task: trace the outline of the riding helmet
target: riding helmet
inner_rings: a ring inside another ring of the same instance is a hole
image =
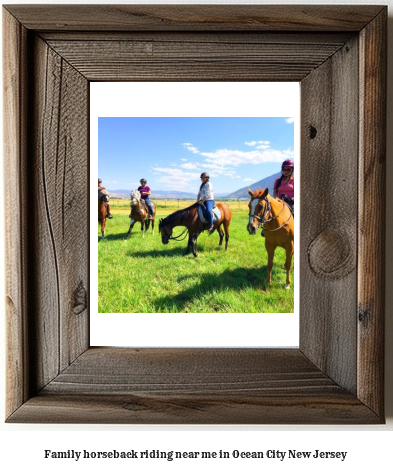
[[[102,183],[102,179],[98,178],[98,182],[99,184]]]
[[[147,183],[147,180],[143,178],[143,179],[140,180],[140,183]]]
[[[292,160],[288,159],[289,160],[285,160],[282,164],[282,168],[286,167],[290,167],[294,168],[294,162]]]
[[[209,174],[207,172],[203,172],[200,176],[200,178],[209,178]]]

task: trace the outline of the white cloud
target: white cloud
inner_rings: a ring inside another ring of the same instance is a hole
[[[196,163],[188,162],[184,164],[181,164],[180,166],[181,168],[188,169],[197,169],[201,167],[200,163]]]
[[[186,142],[188,143],[183,143],[183,145],[185,148],[193,153],[199,153],[199,150],[190,143]]]
[[[225,167],[232,166],[236,167],[242,164],[258,164],[272,162],[280,163],[287,158],[289,153],[285,153],[282,151],[269,148],[266,150],[255,150],[247,152],[236,150],[221,149],[214,152],[203,152],[199,155],[206,157],[206,164],[209,165],[213,164]]]
[[[263,149],[261,150],[269,149],[270,147],[270,145],[260,145],[256,146],[256,149]]]
[[[287,150],[283,150],[283,153],[286,155],[288,155],[292,157],[294,156],[294,150],[290,149],[285,149]]]
[[[271,148],[270,142],[266,140],[255,140],[244,143],[248,146],[253,147],[253,149],[246,151],[226,149],[220,149],[210,152],[202,152],[189,141],[182,144],[187,150],[204,158],[204,160],[196,161],[189,161],[185,158],[180,158],[181,164],[171,163],[170,167],[164,167],[156,166],[152,168],[152,172],[156,175],[160,175],[157,182],[162,184],[167,189],[173,188],[175,183],[178,189],[184,189],[191,190],[196,181],[199,186],[200,173],[204,171],[208,172],[212,178],[216,178],[220,176],[224,176],[231,179],[243,179],[237,173],[236,167],[243,165],[258,165],[264,163],[281,163],[286,159],[293,157],[294,153],[292,149],[288,149],[283,151]],[[250,178],[244,178],[243,182],[252,182],[256,179]]]
[[[257,148],[269,148],[270,144],[270,141],[262,140],[258,141],[256,141],[246,142],[244,143],[248,146],[252,146],[251,147],[258,145]]]
[[[294,118],[292,117],[288,117],[290,118],[286,118],[285,120],[288,124],[290,123],[294,123]]]
[[[177,189],[183,189],[188,187],[190,181],[198,180],[200,177],[200,173],[186,172],[180,169],[176,168],[153,168],[154,172],[156,172],[162,175],[161,177],[156,180],[160,183],[165,187],[172,189],[176,183]]]

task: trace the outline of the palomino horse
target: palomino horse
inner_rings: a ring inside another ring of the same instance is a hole
[[[150,226],[150,221],[152,224],[152,232],[154,236],[154,224],[156,211],[156,207],[155,203],[151,202],[151,205],[153,209],[153,215],[151,219],[149,219],[149,214],[146,205],[142,201],[140,192],[137,190],[133,190],[130,195],[131,199],[131,212],[129,216],[131,220],[128,232],[126,237],[126,241],[129,238],[134,225],[137,222],[141,222],[142,237],[146,231],[147,232]]]
[[[183,238],[179,238],[188,230],[188,235],[189,235],[186,255],[192,250],[194,257],[198,256],[196,249],[196,244],[197,238],[203,231],[208,229],[208,224],[202,223],[198,216],[198,211],[199,203],[196,203],[191,206],[182,210],[177,211],[164,219],[160,219],[159,228],[163,245],[164,244],[168,244],[170,240],[182,240],[186,238],[186,234]],[[223,241],[225,230],[225,250],[227,250],[229,235],[229,227],[232,215],[231,211],[227,205],[222,203],[217,203],[216,205],[219,209],[221,213],[221,218],[214,223],[214,228],[212,232],[217,229],[220,236],[219,246],[221,246]],[[177,226],[183,226],[187,228],[179,235],[173,238],[172,234],[173,228]],[[222,226],[224,227],[224,231],[222,230]]]
[[[286,259],[285,263],[286,273],[286,289],[290,289],[290,273],[294,248],[294,219],[289,207],[283,200],[273,198],[268,194],[269,190],[260,189],[254,192],[249,189],[248,191],[251,198],[249,205],[249,221],[247,228],[249,234],[255,235],[260,225],[262,227],[265,238],[265,245],[268,255],[268,262],[267,283],[270,284],[271,280],[271,274],[275,250],[278,246],[284,248],[286,253]]]
[[[104,194],[99,194],[98,197],[98,221],[101,225],[101,239],[104,240],[105,236],[105,229],[107,214],[108,214],[106,204],[109,200],[109,199],[108,195]]]

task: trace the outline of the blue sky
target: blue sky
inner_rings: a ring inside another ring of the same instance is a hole
[[[108,190],[124,189],[129,190],[138,188],[140,178],[145,177],[154,195],[154,190],[172,190],[197,193],[200,183],[200,174],[204,171],[209,172],[216,193],[232,192],[280,171],[281,162],[294,156],[294,126],[293,119],[286,117],[226,117],[222,118],[206,117],[98,117],[98,173]]]

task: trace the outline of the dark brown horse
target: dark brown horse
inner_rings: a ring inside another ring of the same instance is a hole
[[[156,206],[154,202],[150,202],[153,209],[153,215],[150,220],[146,204],[145,205],[141,197],[141,193],[137,190],[133,190],[130,195],[131,199],[131,212],[129,216],[131,220],[128,232],[126,237],[126,241],[130,236],[131,232],[136,222],[141,222],[141,227],[142,237],[147,232],[150,226],[150,222],[152,225],[152,232],[154,236],[154,226],[156,211]]]
[[[101,239],[104,240],[105,236],[105,228],[107,216],[108,214],[106,204],[109,200],[109,199],[108,195],[104,194],[99,194],[98,197],[98,221],[101,225]]]
[[[292,213],[288,205],[280,199],[275,199],[269,195],[269,190],[260,189],[254,192],[249,189],[248,191],[251,198],[249,205],[249,221],[247,228],[249,234],[255,235],[258,228],[262,226],[266,249],[268,254],[268,262],[267,283],[270,284],[271,280],[271,274],[275,250],[278,246],[284,248],[286,253],[286,257],[285,266],[287,275],[286,278],[286,289],[290,289],[290,273],[294,248],[294,221]]]
[[[196,246],[197,237],[205,230],[209,227],[207,223],[205,224],[199,219],[198,212],[199,203],[196,203],[191,206],[182,210],[177,211],[164,219],[160,219],[159,228],[163,245],[164,244],[168,244],[170,240],[183,240],[182,236],[188,229],[188,243],[186,253],[186,255],[192,250],[194,257],[197,257]],[[221,218],[214,223],[214,228],[212,232],[217,229],[220,236],[219,246],[221,246],[223,241],[225,230],[225,250],[227,250],[229,235],[229,227],[232,215],[231,211],[227,205],[222,203],[217,203],[216,205],[219,209],[221,213]],[[175,237],[172,236],[173,228],[179,226],[187,227],[181,234]],[[222,226],[224,227],[224,231],[222,230]]]

